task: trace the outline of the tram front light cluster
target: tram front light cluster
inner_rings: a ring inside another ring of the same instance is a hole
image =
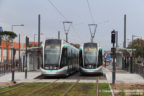
[[[60,67],[54,67],[54,69],[58,69]]]
[[[55,70],[60,68],[55,66],[50,66],[48,67],[43,67],[46,69]]]
[[[45,69],[50,69],[47,67],[45,67]]]

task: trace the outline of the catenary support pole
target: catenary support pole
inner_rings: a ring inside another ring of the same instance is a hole
[[[26,37],[26,58],[25,71],[25,79],[27,79],[27,35]]]
[[[124,43],[123,47],[126,48],[126,13],[124,16]]]
[[[58,39],[60,39],[60,31],[58,31]]]
[[[41,18],[39,13],[38,18],[38,47],[40,47],[40,22]],[[38,69],[40,69],[40,53],[38,51]]]
[[[15,74],[14,73],[15,69],[13,68],[15,68],[14,59],[14,53],[13,55],[14,51],[13,53],[14,49],[12,44],[12,50],[11,48],[12,52],[11,51],[12,55],[12,82],[15,82],[14,76]],[[13,45],[13,40],[12,43]]]
[[[21,66],[22,62],[21,64],[20,53],[20,33],[19,36],[19,71],[22,71],[22,64]]]

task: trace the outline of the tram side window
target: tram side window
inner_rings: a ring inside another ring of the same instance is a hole
[[[68,51],[68,65],[72,64],[71,63],[71,50],[69,46]]]
[[[102,65],[103,60],[102,59],[102,51],[100,49],[99,53],[98,60],[99,65],[98,63],[98,67]]]
[[[82,54],[82,50],[80,50],[79,53],[79,62],[80,66],[83,66],[83,59]]]
[[[61,67],[63,67],[67,65],[67,48],[63,48],[62,52],[61,63]]]

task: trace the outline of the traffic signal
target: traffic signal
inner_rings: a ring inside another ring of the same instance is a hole
[[[114,29],[111,33],[111,43],[115,43],[115,35],[116,33]]]
[[[29,37],[26,36],[26,45],[28,48],[29,44]]]
[[[16,49],[14,47],[13,51],[13,55],[15,58],[16,53]]]

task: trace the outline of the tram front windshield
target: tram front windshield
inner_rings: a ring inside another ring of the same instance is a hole
[[[45,46],[44,56],[44,60],[45,66],[52,65],[58,65],[59,64],[60,52],[61,41],[59,40],[48,40],[50,41],[46,41]]]
[[[96,50],[98,49],[94,48],[85,48],[84,51],[84,64],[87,65],[92,65],[96,64],[97,60],[97,51]]]

